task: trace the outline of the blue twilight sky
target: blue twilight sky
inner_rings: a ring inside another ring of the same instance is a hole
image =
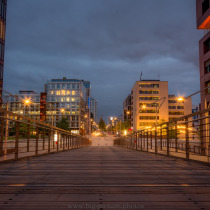
[[[169,81],[169,93],[189,95],[199,90],[199,52],[198,41],[203,37],[203,32],[196,29],[196,0],[179,0],[175,1],[163,0],[41,0],[9,0],[7,9],[6,45],[4,83],[4,89],[14,94],[19,90],[28,90],[43,91],[45,82],[50,79],[63,77],[90,80],[92,84],[92,95],[98,102],[99,116],[103,114],[105,121],[108,116],[121,114],[123,101],[129,93],[135,81],[139,80],[140,72],[143,72],[142,79],[157,79]],[[199,96],[193,98],[194,104],[199,103]]]

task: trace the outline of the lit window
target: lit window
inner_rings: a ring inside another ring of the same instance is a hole
[[[69,96],[68,98],[67,96],[66,101],[69,102],[70,100]]]
[[[55,94],[54,93],[54,91],[51,91],[51,95]]]
[[[60,90],[58,90],[57,92],[56,90],[56,95],[60,95]]]
[[[70,95],[70,91],[68,90],[67,89],[66,95]]]
[[[65,90],[61,90],[61,95],[65,95]]]
[[[75,99],[76,98],[71,98],[71,102],[72,100],[74,103]]]
[[[72,95],[75,95],[75,91],[72,91]]]

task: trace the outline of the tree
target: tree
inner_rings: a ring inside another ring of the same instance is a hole
[[[57,127],[62,129],[65,130],[69,130],[69,123],[67,119],[68,118],[62,117],[60,121],[57,122]]]
[[[99,121],[99,129],[100,129],[105,131],[106,129],[106,124],[102,117],[101,117]]]

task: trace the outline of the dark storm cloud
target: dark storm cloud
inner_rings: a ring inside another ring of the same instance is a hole
[[[112,115],[121,113],[122,103],[132,87],[135,81],[139,79],[140,72],[143,72],[143,79],[159,79],[169,81],[169,89],[171,93],[178,93],[187,95],[199,90],[198,40],[202,37],[202,33],[196,30],[195,0],[178,0],[174,1],[162,0],[62,0],[11,0],[8,1],[5,70],[5,78],[4,85],[6,89],[12,92],[16,92],[21,89],[32,89],[38,91],[43,90],[43,85],[48,79],[65,77],[90,80],[92,84],[92,92],[99,105],[99,114]]]

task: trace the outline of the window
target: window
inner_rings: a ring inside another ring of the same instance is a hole
[[[141,122],[140,121],[139,126],[151,126],[155,125],[155,123],[145,122]]]
[[[52,89],[55,89],[55,84],[52,84]]]
[[[159,100],[159,97],[139,97],[139,100]]]
[[[76,87],[76,85],[74,84],[72,84],[72,89],[75,89]]]
[[[204,0],[202,4],[202,14],[203,14],[208,10],[209,6],[209,0]]]
[[[177,109],[184,109],[184,106],[177,106]]]
[[[68,90],[67,89],[66,95],[70,95],[70,91]]]
[[[155,120],[156,118],[156,116],[140,116],[139,119],[142,120]],[[157,116],[158,121],[159,120],[159,116]]]
[[[139,87],[142,88],[159,88],[159,84],[139,84]]]
[[[169,111],[169,115],[184,115],[184,112],[174,111],[175,112]]]
[[[66,88],[66,84],[62,84],[62,89],[65,89]]]
[[[205,74],[209,73],[210,71],[210,59],[208,60],[204,63],[205,69]]]
[[[206,94],[209,94],[210,93],[210,85],[210,81],[209,81],[205,83],[205,86],[207,89],[206,90]],[[209,88],[208,88],[206,87],[209,87]]]
[[[76,92],[74,91],[72,91],[72,95],[75,95]]]
[[[169,106],[169,109],[176,109],[176,106]]]
[[[71,85],[69,84],[67,84],[67,89],[71,89]]]
[[[60,95],[60,90],[58,90],[57,92],[56,90],[56,95]]]
[[[168,103],[177,103],[177,101],[175,100],[168,100]]]
[[[152,109],[146,110],[143,109],[138,112],[140,113],[156,113],[156,110]],[[159,113],[159,110],[157,110],[157,113]]]
[[[61,90],[61,95],[65,95],[65,90]]]
[[[204,54],[208,52],[210,49],[210,38],[208,38],[204,43]]]
[[[140,89],[139,94],[159,94],[159,91],[149,91],[141,90]]]
[[[57,84],[57,89],[60,89],[60,84]]]

